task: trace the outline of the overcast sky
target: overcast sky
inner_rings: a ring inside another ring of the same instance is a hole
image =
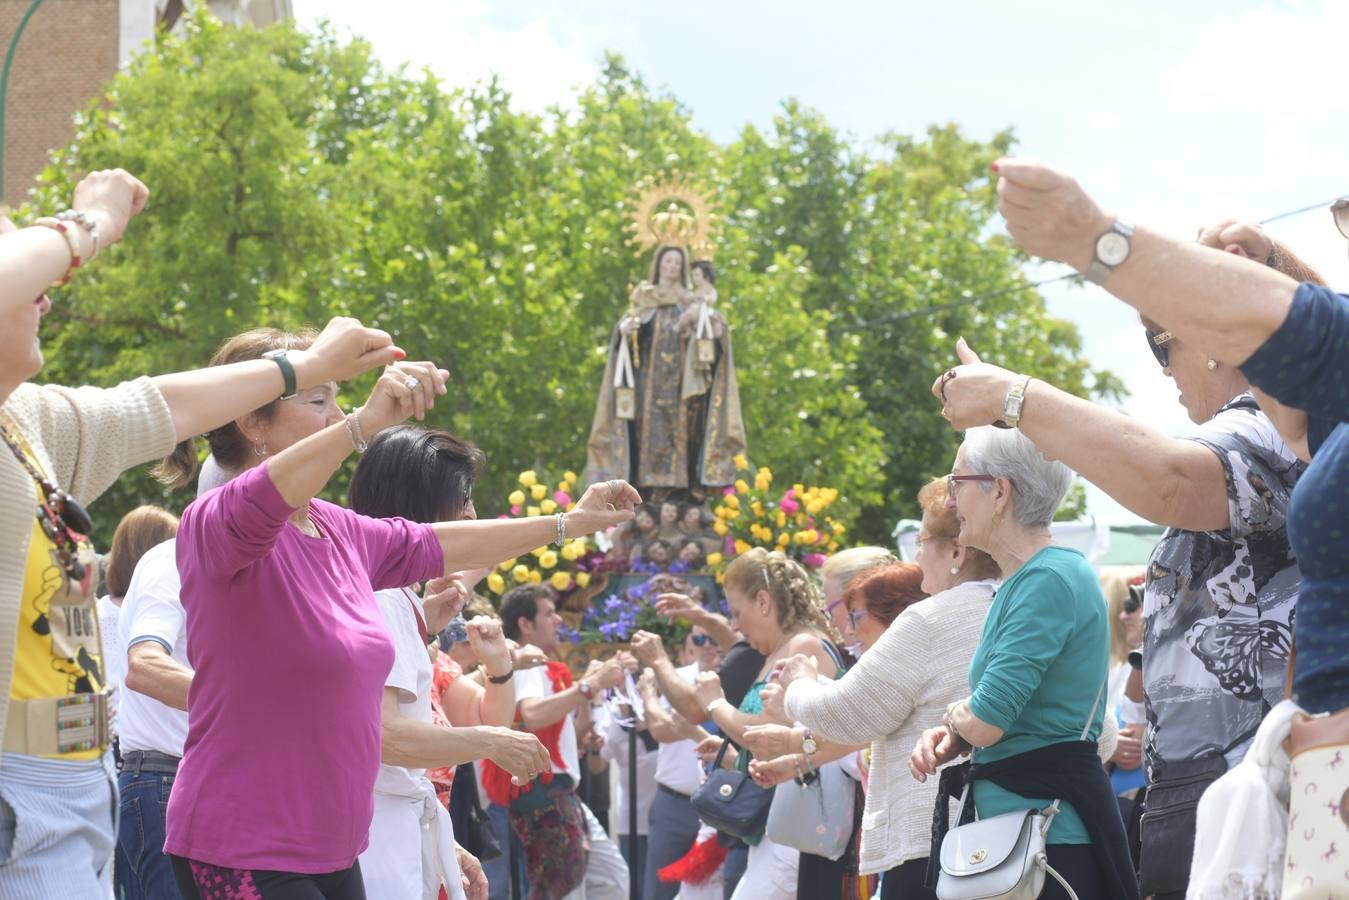
[[[931,123],[957,122],[970,136],[985,138],[1011,125],[1019,136],[1019,151],[1071,172],[1109,209],[1186,237],[1203,223],[1229,217],[1258,220],[1349,194],[1349,89],[1345,89],[1349,2],[1320,2],[1027,0],[1017,3],[974,0],[944,5],[889,0],[816,2],[651,4],[614,0],[468,0],[292,0],[302,25],[326,18],[340,29],[369,39],[385,63],[429,67],[449,85],[467,85],[497,73],[522,107],[536,110],[570,102],[577,88],[593,80],[606,50],[616,50],[651,83],[666,86],[691,109],[696,126],[726,143],[747,123],[766,128],[784,98],[797,97],[864,146],[886,131],[919,134]],[[1177,436],[1189,427],[1172,384],[1153,363],[1131,310],[1094,287],[1044,290],[1052,311],[1077,323],[1092,363],[1120,374],[1132,392],[1123,408]],[[1341,290],[1349,290],[1349,256],[1325,209],[1318,209],[1267,226]],[[1112,524],[1138,520],[1093,489],[1090,509]],[[1035,267],[1034,276],[1059,274],[1059,267]]]

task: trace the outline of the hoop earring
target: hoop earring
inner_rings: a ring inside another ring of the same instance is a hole
[[[1210,358],[1207,362],[1207,369],[1211,372],[1216,371],[1218,367],[1219,363],[1214,359]]]
[[[259,458],[264,458],[267,456],[268,452],[265,441],[252,444],[253,453]]]

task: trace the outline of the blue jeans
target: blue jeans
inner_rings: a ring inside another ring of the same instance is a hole
[[[115,878],[118,897],[133,900],[144,898],[176,900],[181,897],[169,857],[163,851],[166,829],[166,809],[175,775],[150,772],[121,772],[118,779],[121,815],[117,838],[119,857]]]
[[[484,872],[488,880],[490,900],[511,900],[508,860],[510,853],[510,843],[514,838],[507,811],[504,807],[489,803],[486,808],[502,847],[502,855],[496,859],[483,863]],[[523,897],[528,889],[522,849],[517,847],[516,867],[519,874],[519,881]]]

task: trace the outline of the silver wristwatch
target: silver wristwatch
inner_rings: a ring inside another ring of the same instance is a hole
[[[1087,280],[1098,285],[1103,285],[1113,270],[1127,260],[1135,227],[1121,219],[1117,219],[1108,231],[1099,236],[1095,243],[1093,260],[1084,274]]]
[[[817,752],[818,745],[812,733],[811,729],[805,727],[802,745],[803,752],[807,757]]]

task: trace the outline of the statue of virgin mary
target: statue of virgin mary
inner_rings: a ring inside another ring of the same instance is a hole
[[[690,265],[684,246],[658,246],[653,257],[649,277],[632,290],[630,309],[613,330],[590,437],[585,478],[588,484],[619,477],[628,480],[649,500],[659,501],[672,496],[700,499],[736,480],[734,457],[747,451],[729,332],[724,319],[708,300],[708,295],[690,290]]]

